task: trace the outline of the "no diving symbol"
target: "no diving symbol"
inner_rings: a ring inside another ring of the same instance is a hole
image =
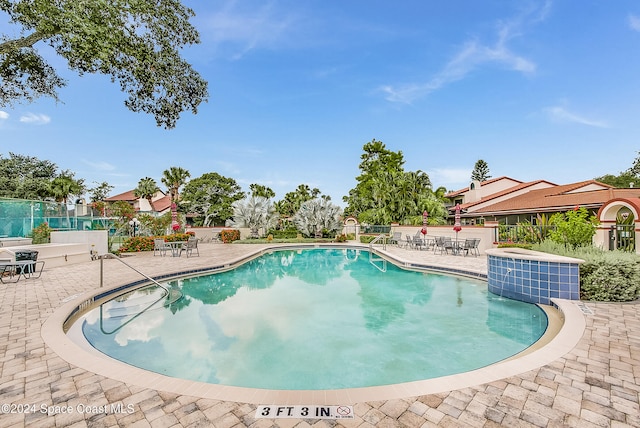
[[[342,416],[346,416],[350,415],[351,411],[350,407],[342,406],[338,406],[336,410],[337,413]]]

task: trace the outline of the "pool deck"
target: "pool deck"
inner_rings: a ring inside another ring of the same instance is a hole
[[[100,262],[95,261],[45,269],[41,278],[0,285],[0,427],[36,426],[41,427],[116,427],[245,427],[424,427],[435,426],[458,427],[497,426],[522,427],[640,427],[640,304],[576,302],[586,327],[576,346],[544,365],[533,368],[523,365],[523,371],[495,380],[423,395],[411,395],[385,400],[344,402],[354,407],[356,418],[345,420],[286,419],[255,419],[256,404],[203,397],[196,389],[192,395],[142,385],[133,378],[129,381],[116,380],[121,376],[105,376],[69,362],[54,351],[43,338],[43,327],[59,314],[60,307],[99,287]],[[137,254],[123,260],[151,276],[220,264],[240,258],[259,247],[250,245],[200,244],[200,257],[154,257],[152,253]],[[449,256],[389,247],[387,251],[393,257],[416,263],[486,273],[486,256]],[[141,278],[137,274],[114,260],[105,260],[105,289]],[[289,404],[269,401],[261,404]],[[64,344],[55,345],[64,352]]]

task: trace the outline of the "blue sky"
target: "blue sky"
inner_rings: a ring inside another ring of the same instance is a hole
[[[524,181],[544,179],[563,185],[630,168],[640,148],[640,4],[636,1],[543,1],[463,0],[450,2],[419,0],[393,2],[377,0],[326,1],[191,1],[184,2],[197,13],[192,21],[201,33],[202,44],[184,50],[184,55],[209,82],[210,99],[195,115],[184,113],[175,130],[158,129],[152,116],[129,112],[123,105],[125,95],[104,76],[79,76],[67,70],[60,58],[49,57],[69,84],[59,92],[64,105],[45,99],[0,110],[0,151],[5,157],[10,151],[53,161],[61,169],[72,170],[89,185],[105,181],[115,186],[112,195],[132,189],[143,176],[160,179],[164,170],[176,165],[190,170],[192,179],[210,171],[235,179],[246,191],[252,182],[271,186],[279,200],[302,183],[318,188],[343,207],[342,197],[355,185],[363,145],[373,139],[383,141],[388,149],[404,153],[406,171],[427,171],[434,186],[454,190],[467,186],[476,160],[485,159],[493,177],[508,176]]]

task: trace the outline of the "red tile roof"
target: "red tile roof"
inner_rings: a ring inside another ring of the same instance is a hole
[[[160,213],[171,208],[171,198],[168,194],[162,198],[154,201],[153,201],[151,205],[156,212]]]
[[[614,198],[640,198],[640,188],[620,189],[592,180],[582,182],[556,186],[544,189],[532,190],[524,194],[484,207],[473,212],[473,214],[489,214],[496,215],[520,212],[544,212],[563,211],[578,206],[582,206],[595,208]],[[594,184],[606,188],[599,190],[575,191]]]
[[[105,199],[106,202],[125,201],[133,202],[134,201],[139,200],[137,199],[139,198],[134,195],[134,190],[132,190],[113,196],[109,197]]]
[[[461,209],[464,211],[468,211],[472,207],[477,205],[484,204],[488,202],[513,193],[523,190],[541,183],[546,183],[552,186],[551,188],[555,188],[553,183],[549,182],[545,180],[538,180],[534,181],[525,183],[521,182],[517,185],[499,192],[489,195],[477,201],[460,204]],[[511,200],[517,198],[517,195],[512,198],[508,200]],[[529,190],[527,194],[533,191],[534,190]],[[449,209],[454,210],[455,206]]]
[[[522,181],[514,179],[510,177],[505,176],[501,176],[501,177],[494,178],[481,182],[481,186],[483,186],[502,180],[508,180],[513,181],[518,183],[522,183]],[[444,197],[450,198],[449,199],[462,194],[470,190],[470,189],[469,185],[468,187],[451,192],[447,193]]]

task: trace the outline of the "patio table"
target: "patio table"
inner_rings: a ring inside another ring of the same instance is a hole
[[[178,257],[181,255],[181,251],[183,247],[186,243],[186,241],[175,241],[171,242],[166,242],[166,244],[171,250],[172,256],[174,257]]]

